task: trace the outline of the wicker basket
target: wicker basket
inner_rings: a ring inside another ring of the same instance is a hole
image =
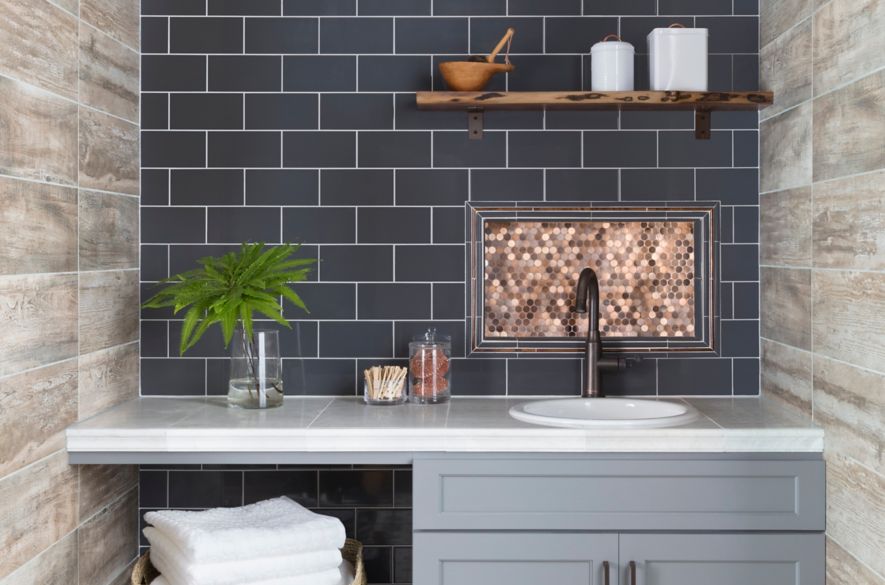
[[[367,585],[367,579],[363,559],[363,546],[359,541],[352,539],[347,539],[344,546],[341,550],[343,558],[350,562],[354,568],[355,575],[352,585]],[[134,566],[131,578],[132,585],[148,585],[160,574],[151,564],[148,551],[139,558]]]

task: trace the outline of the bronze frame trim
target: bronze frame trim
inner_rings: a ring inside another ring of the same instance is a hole
[[[718,346],[718,333],[715,320],[719,317],[716,304],[718,297],[718,285],[716,263],[717,257],[714,253],[714,247],[718,242],[718,221],[716,215],[719,206],[717,202],[701,202],[696,206],[675,206],[671,207],[639,204],[635,205],[574,206],[540,205],[484,206],[468,203],[469,238],[465,249],[469,256],[468,305],[467,320],[470,353],[498,353],[573,354],[583,352],[584,348],[579,346],[541,347],[536,345],[521,346],[518,338],[514,343],[510,342],[480,341],[481,327],[478,322],[482,317],[482,311],[478,309],[478,269],[477,246],[483,243],[477,239],[477,226],[482,220],[481,212],[511,212],[516,221],[520,212],[564,212],[579,213],[608,212],[631,213],[647,212],[662,213],[683,212],[700,214],[702,219],[706,219],[709,232],[705,246],[710,269],[703,280],[706,284],[708,308],[706,318],[702,315],[701,320],[708,335],[704,335],[707,342],[699,341],[698,345],[670,347],[639,342],[635,345],[607,347],[605,353],[655,353],[659,354],[682,353],[715,353]],[[617,338],[618,342],[628,342],[632,339],[642,339],[647,342],[648,338]],[[563,344],[567,338],[554,338]],[[667,344],[676,338],[665,338]],[[682,344],[692,342],[675,342]]]

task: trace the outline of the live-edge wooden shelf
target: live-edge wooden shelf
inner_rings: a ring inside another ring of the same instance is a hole
[[[695,125],[695,137],[699,139],[710,139],[710,112],[717,110],[758,110],[773,104],[773,93],[764,91],[744,92],[633,91],[617,92],[462,92],[426,91],[416,93],[417,108],[428,110],[462,110],[468,113],[468,129],[472,139],[481,139],[483,131],[483,112],[487,110],[520,110],[543,109],[593,110],[614,109],[649,110],[694,110],[696,118]]]

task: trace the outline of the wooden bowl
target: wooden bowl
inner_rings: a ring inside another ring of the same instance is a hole
[[[462,61],[440,62],[439,69],[449,89],[453,91],[482,91],[493,76],[498,73],[513,71],[514,67],[511,63],[491,63]]]

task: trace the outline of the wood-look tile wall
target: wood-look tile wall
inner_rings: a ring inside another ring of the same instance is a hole
[[[128,582],[128,569],[137,552],[137,469],[124,466],[69,466],[63,449],[65,427],[138,394],[138,262],[139,0],[9,0],[0,3],[0,319],[0,437],[0,585],[66,585],[70,583],[105,585]]]
[[[762,3],[760,67],[761,85],[777,92],[775,106],[766,110],[760,127],[761,161],[760,232],[762,318],[762,393],[781,400],[815,419],[826,431],[826,457],[828,465],[827,582],[833,584],[885,585],[885,458],[885,199],[885,3],[878,0],[767,0]]]

